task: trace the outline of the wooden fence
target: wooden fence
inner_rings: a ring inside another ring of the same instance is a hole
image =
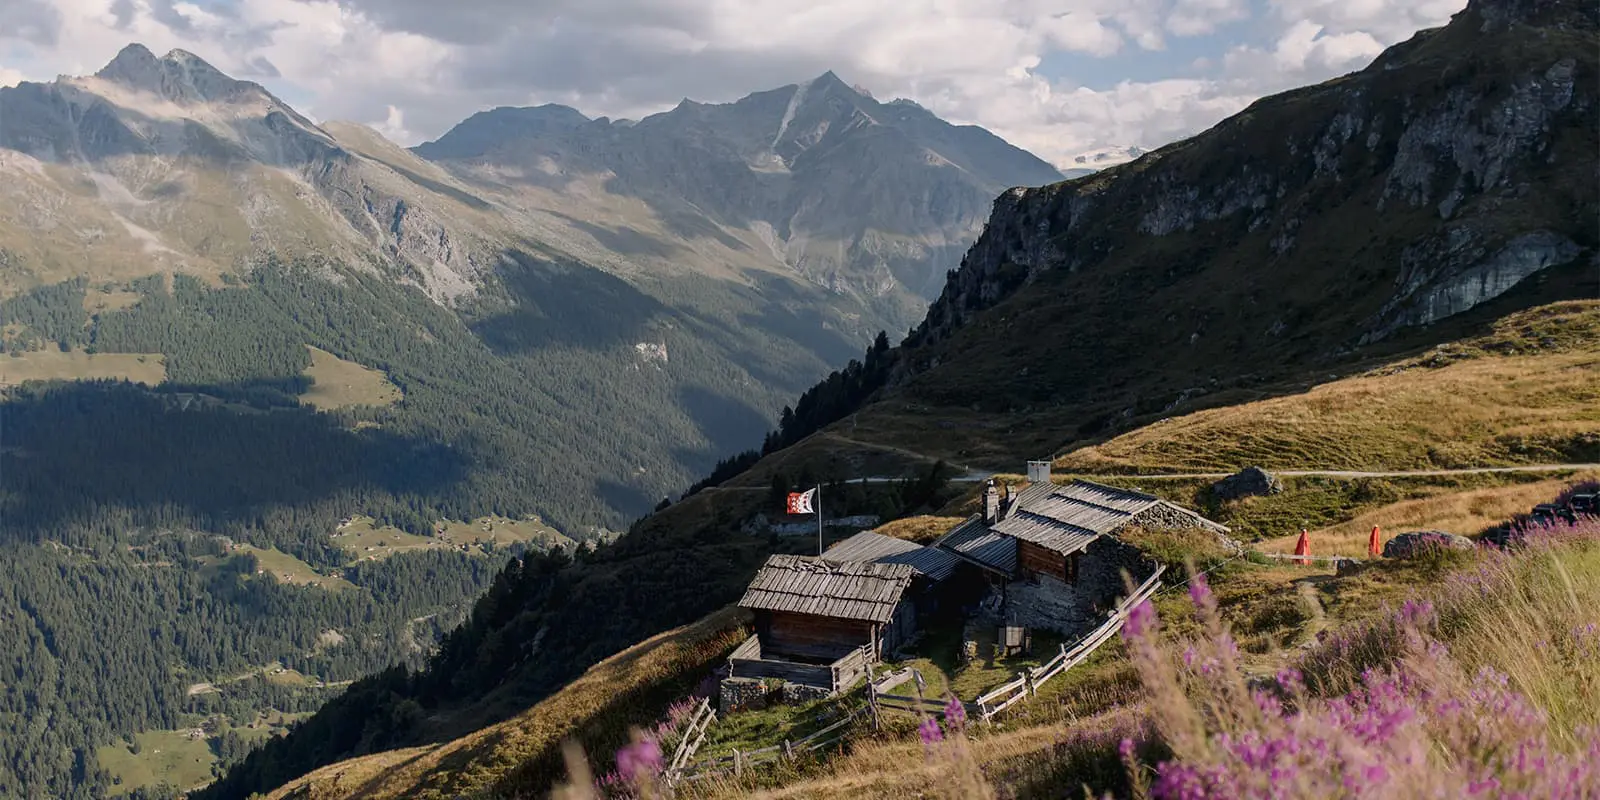
[[[741,775],[745,769],[796,757],[837,744],[848,734],[847,727],[862,714],[871,714],[876,725],[879,705],[938,716],[946,714],[947,702],[920,696],[888,694],[883,691],[922,677],[915,669],[907,667],[875,681],[868,679],[869,704],[805,737],[750,751],[735,751],[730,755],[690,764],[693,755],[705,738],[705,729],[716,717],[704,700],[686,730],[685,737],[665,775],[668,788],[680,783],[702,780],[719,775]],[[979,697],[975,702],[962,704],[969,718],[989,721],[1006,709],[1032,695],[1040,685],[1082,663],[1100,647],[1122,630],[1130,610],[1151,597],[1160,587],[1160,578],[1167,568],[1160,565],[1150,577],[1110,612],[1105,622],[1070,648],[1063,644],[1060,653],[1039,666],[1019,673],[1018,678]],[[859,651],[832,665],[836,671],[843,660],[859,655],[863,674],[873,659]],[[835,686],[841,676],[835,671]]]
[[[705,739],[709,726],[715,722],[717,717],[716,711],[711,707],[709,698],[703,698],[691,716],[672,759],[664,773],[664,778],[669,785],[677,780]]]
[[[1291,561],[1303,563],[1308,562],[1331,562],[1337,567],[1347,563],[1352,564],[1358,564],[1362,563],[1361,559],[1352,557],[1333,555],[1298,555],[1279,553],[1264,553],[1258,553],[1264,557],[1271,559]]]
[[[1146,581],[1112,610],[1103,624],[1070,648],[1063,644],[1059,654],[1038,667],[1019,672],[1018,678],[984,694],[975,701],[978,719],[986,721],[1018,702],[1035,694],[1039,685],[1082,663],[1104,643],[1111,640],[1121,630],[1131,609],[1154,594],[1160,586],[1159,579],[1166,569],[1165,565],[1158,567]]]
[[[752,678],[773,678],[792,683],[826,689],[833,693],[838,693],[846,690],[868,673],[869,666],[876,662],[871,645],[862,645],[828,664],[808,664],[777,659],[764,659],[758,637],[753,635],[728,656],[729,677]]]
[[[847,734],[846,727],[863,714],[868,713],[868,708],[861,708],[819,730],[799,739],[785,740],[781,744],[749,751],[734,750],[731,755],[706,760],[689,765],[680,765],[675,772],[669,772],[666,781],[669,787],[678,783],[702,780],[719,775],[741,775],[745,769],[782,760],[791,760],[805,754],[829,747],[841,741]]]

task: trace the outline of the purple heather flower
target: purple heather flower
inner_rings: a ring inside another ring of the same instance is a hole
[[[662,771],[664,765],[661,747],[654,741],[648,737],[618,749],[616,760],[618,773],[628,782],[636,785],[653,778]]]
[[[1146,599],[1133,607],[1128,613],[1124,628],[1125,635],[1129,638],[1140,638],[1148,632],[1153,632],[1156,621],[1155,611],[1150,601]]]
[[[966,712],[964,704],[955,696],[951,694],[944,708],[945,720],[952,730],[959,730],[964,726],[966,719]]]
[[[937,721],[931,717],[926,717],[918,727],[918,732],[921,739],[924,744],[930,746],[943,740],[943,732]]]
[[[1212,594],[1207,581],[1203,573],[1197,573],[1191,578],[1189,586],[1189,593],[1195,607],[1206,607],[1211,603]]]

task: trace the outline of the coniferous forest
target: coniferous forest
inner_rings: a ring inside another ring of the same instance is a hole
[[[131,745],[133,734],[221,719],[226,732],[211,737],[219,771],[251,749],[234,730],[268,711],[290,714],[315,710],[347,681],[420,667],[512,552],[489,557],[437,550],[355,563],[328,535],[353,514],[424,536],[441,520],[536,514],[575,539],[606,535],[711,469],[716,457],[758,440],[772,423],[766,411],[827,364],[845,360],[863,333],[824,325],[809,333],[772,298],[750,302],[764,312],[752,321],[695,305],[694,277],[646,295],[601,273],[523,260],[492,290],[465,307],[445,309],[380,272],[319,264],[267,262],[216,287],[179,273],[112,287],[71,280],[0,301],[6,354],[43,350],[162,355],[166,380],[156,387],[111,380],[27,383],[4,389],[0,544],[9,568],[0,578],[0,657],[18,678],[0,698],[0,796],[95,797],[124,792],[96,759],[97,747]],[[299,398],[312,386],[308,345],[381,372],[404,393],[398,405],[316,411]],[[354,586],[352,591],[279,584],[248,549],[276,550]],[[363,720],[351,746],[364,748],[416,734],[401,715],[384,721]],[[87,292],[134,293],[138,301],[94,314],[84,311]],[[306,686],[287,687],[259,677],[272,664],[305,677]],[[806,422],[784,422],[791,436],[822,415],[802,400]],[[434,659],[464,659],[461,633]],[[882,336],[866,362],[881,381]],[[859,362],[846,369],[852,393],[864,385]],[[424,696],[453,697],[462,687],[432,687]],[[801,350],[774,344],[799,338]]]

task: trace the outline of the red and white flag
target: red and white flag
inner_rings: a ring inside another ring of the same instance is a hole
[[[791,515],[803,515],[815,513],[813,503],[817,489],[813,489],[798,493],[789,493],[787,497],[787,513]]]

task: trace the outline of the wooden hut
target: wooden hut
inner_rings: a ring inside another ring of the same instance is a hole
[[[753,579],[739,605],[755,612],[757,634],[764,654],[785,656],[800,660],[830,660],[868,644],[875,659],[912,631],[915,621],[911,604],[902,601],[916,571],[907,564],[836,562],[808,556],[773,555]]]
[[[917,624],[939,610],[944,600],[957,600],[972,593],[970,585],[980,581],[978,570],[947,551],[870,531],[863,531],[830,547],[820,558],[828,561],[891,564],[906,564],[914,570],[911,585],[906,594],[912,600],[918,620]]]
[[[1209,531],[1227,543],[1228,528],[1190,510],[1148,494],[1081,480],[1063,486],[1052,483],[1046,471],[1041,479],[1017,495],[1002,500],[993,484],[986,489],[982,514],[976,514],[941,538],[934,546],[986,571],[996,588],[1003,617],[1023,625],[1072,632],[1089,622],[1097,608],[1115,597],[1123,587],[1121,574],[1125,569],[1136,578],[1154,567],[1137,549],[1118,539],[1117,533],[1132,528],[1159,529],[1197,528]]]

